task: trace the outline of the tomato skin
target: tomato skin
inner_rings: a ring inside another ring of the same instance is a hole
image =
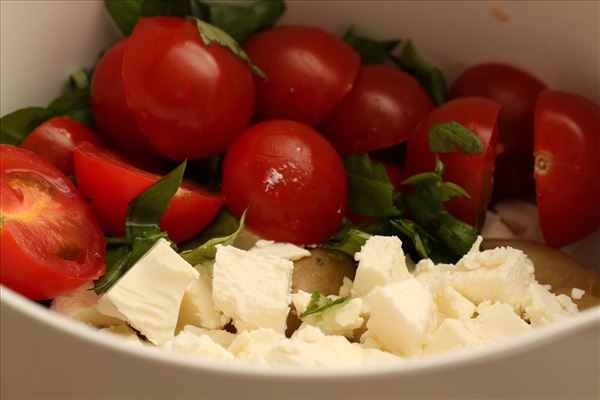
[[[452,121],[458,122],[473,131],[481,140],[484,146],[483,153],[471,155],[459,152],[452,152],[438,155],[445,167],[443,176],[444,180],[456,183],[468,192],[471,198],[457,197],[444,204],[449,212],[459,219],[477,227],[483,224],[486,208],[491,198],[493,183],[494,165],[498,132],[497,127],[497,121],[500,108],[499,104],[488,99],[477,97],[466,97],[449,101],[435,110],[424,120],[418,126],[415,133],[408,141],[406,168],[408,176],[421,172],[434,171],[436,154],[429,151],[428,141],[429,131],[432,125]]]
[[[97,278],[104,273],[105,267],[104,263],[105,241],[94,214],[68,178],[54,166],[28,150],[7,145],[0,145],[0,156],[2,224],[0,228],[0,250],[1,256],[0,283],[31,299],[38,300],[51,298],[76,288],[86,282]]]
[[[464,71],[453,84],[449,92],[449,99],[462,97],[477,96],[486,97],[499,103],[502,107],[498,118],[499,132],[499,141],[503,147],[503,152],[497,156],[494,190],[497,195],[511,197],[523,195],[533,191],[533,127],[534,111],[537,99],[541,91],[545,89],[546,85],[533,76],[524,71],[505,64],[489,63],[474,66]]]
[[[31,151],[32,151],[49,162],[60,170],[66,175],[73,175],[74,171],[73,162],[73,152],[76,146],[80,143],[86,141],[96,145],[101,145],[102,143],[99,137],[88,127],[68,117],[59,116],[49,119],[34,129],[25,139],[20,146]]]
[[[357,78],[352,89],[327,117],[319,125],[319,129],[332,143],[341,154],[362,153],[382,149],[406,141],[418,123],[433,110],[434,106],[429,96],[417,81],[410,75],[393,67],[381,65],[368,65],[360,68]]]
[[[360,64],[360,57],[354,50],[340,39],[318,28],[299,26],[281,26],[261,32],[248,39],[243,48],[255,64],[265,72],[268,78],[267,82],[254,76],[257,99],[255,120],[260,121],[270,119],[288,119],[314,126],[330,112],[350,90],[357,75]]]
[[[333,147],[318,133],[308,126],[287,120],[271,120],[249,127],[232,145],[224,158],[222,187],[226,205],[238,217],[248,207],[247,226],[262,237],[278,241],[306,245],[324,242],[337,230],[344,214],[347,198],[347,182],[343,163]]]
[[[250,69],[229,50],[219,45],[205,46],[193,22],[182,18],[166,17],[141,18],[129,39],[123,62],[123,77],[127,105],[135,116],[142,133],[163,156],[175,160],[192,159],[208,157],[224,151],[233,140],[246,128],[253,114],[255,99],[253,82]]]
[[[92,111],[96,129],[106,142],[116,149],[139,161],[146,161],[157,162],[160,158],[159,154],[139,130],[135,116],[126,104],[122,72],[124,55],[128,45],[128,39],[123,39],[117,43],[106,52],[95,67],[90,87],[90,95]]]
[[[75,169],[78,187],[82,194],[90,200],[90,204],[98,217],[104,230],[114,236],[125,236],[125,220],[128,204],[147,188],[160,179],[160,176],[137,168],[129,164],[117,155],[108,151],[84,143],[75,150]],[[161,229],[168,233],[171,240],[177,243],[189,239],[206,227],[216,214],[223,203],[222,195],[212,194],[190,184],[183,184],[171,201],[160,223]]]
[[[600,106],[587,99],[574,94],[552,90],[546,90],[541,93],[535,110],[535,139],[534,143],[536,194],[542,232],[547,243],[553,246],[564,246],[574,242],[590,234],[600,226],[600,188],[597,175],[600,168]]]

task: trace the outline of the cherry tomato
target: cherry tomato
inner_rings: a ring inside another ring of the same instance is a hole
[[[129,39],[123,62],[123,76],[127,104],[134,114],[141,132],[163,156],[175,160],[203,158],[222,152],[249,123],[253,113],[255,99],[254,88],[250,69],[228,49],[220,45],[204,45],[194,22],[180,18],[169,17],[141,18]]]
[[[266,73],[268,81],[255,77],[257,100],[255,119],[260,120],[276,118],[289,119],[313,126],[323,119],[340,101],[350,90],[357,75],[360,63],[360,57],[354,50],[338,38],[320,29],[311,27],[288,26],[274,28],[257,34],[247,41],[244,48],[254,63]]]
[[[477,96],[485,97],[498,102],[501,106],[498,122],[499,128],[499,141],[502,145],[504,151],[496,158],[496,167],[494,189],[495,193],[500,196],[520,196],[533,191],[533,117],[535,105],[539,94],[546,86],[536,78],[525,72],[509,65],[491,63],[478,65],[468,69],[461,74],[451,87],[449,94],[450,98]]]
[[[96,66],[93,75],[90,88],[91,105],[96,129],[108,144],[138,161],[148,161],[155,162],[161,157],[139,130],[134,114],[130,111],[126,103],[122,72],[124,54],[129,40],[125,39],[117,43],[106,52]]]
[[[224,158],[222,187],[226,205],[238,217],[248,207],[247,224],[251,230],[268,239],[306,245],[324,242],[336,231],[343,217],[347,199],[347,182],[343,163],[333,147],[318,133],[308,126],[287,120],[272,120],[249,127],[232,145]]]
[[[56,168],[32,152],[7,145],[0,145],[0,185],[1,205],[0,244],[1,256],[0,283],[34,300],[48,299],[73,289],[103,274],[105,269],[104,261],[105,241],[95,216],[68,178]]]
[[[434,106],[428,94],[413,77],[404,72],[389,66],[377,65],[362,66],[351,91],[319,125],[319,129],[332,143],[341,154],[362,153],[382,149],[406,141],[418,123],[433,110]]]
[[[97,135],[88,127],[68,117],[55,117],[46,121],[33,130],[25,139],[20,146],[37,154],[41,157],[49,162],[60,170],[66,175],[73,175],[74,171],[73,162],[73,152],[76,146],[80,143],[86,141],[96,145],[101,145],[102,143]]]
[[[477,97],[467,97],[453,100],[444,104],[433,112],[419,124],[415,133],[408,142],[406,167],[408,176],[420,172],[433,171],[435,166],[435,153],[430,152],[428,146],[429,130],[433,124],[455,121],[470,129],[477,135],[484,145],[484,150],[480,153],[472,155],[460,152],[437,154],[445,166],[443,179],[457,184],[467,191],[472,198],[460,197],[454,198],[445,204],[450,212],[458,218],[474,226],[482,226],[486,208],[491,198],[493,183],[494,163],[496,154],[497,130],[497,121],[500,108],[499,104],[488,99]]]
[[[114,236],[123,236],[125,232],[125,220],[128,204],[147,188],[160,179],[160,176],[136,168],[114,153],[84,143],[75,150],[75,171],[79,189],[84,196],[90,199],[92,207],[99,219],[105,231]],[[189,239],[202,230],[213,218],[221,207],[223,200],[221,195],[208,193],[200,188],[189,184],[183,184],[172,199],[160,223],[161,229],[167,232],[171,240],[179,242]]]
[[[584,237],[600,227],[600,188],[598,174],[600,170],[600,106],[587,99],[574,94],[550,90],[546,90],[540,94],[535,113],[535,139],[534,143],[536,192],[542,231],[547,243],[554,246],[564,246]]]

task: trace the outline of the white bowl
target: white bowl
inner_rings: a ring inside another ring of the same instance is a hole
[[[169,354],[152,348],[139,348],[52,313],[1,286],[0,290],[1,320],[1,397],[70,398],[94,397],[181,398],[199,397],[296,398],[342,397],[347,398],[433,398],[600,398],[600,308],[589,310],[575,317],[546,328],[483,348],[410,361],[397,366],[339,370],[264,369],[241,365],[231,366]],[[600,102],[600,6],[598,2],[478,2],[290,1],[282,23],[302,23],[320,26],[338,34],[354,23],[362,33],[380,37],[412,37],[419,49],[437,62],[452,77],[465,66],[484,61],[506,61],[533,72],[552,87],[572,91]],[[1,23],[0,115],[24,106],[45,104],[62,89],[67,75],[80,67],[93,65],[99,50],[118,37],[100,1],[1,1],[0,5]],[[585,263],[598,267],[599,234],[571,248],[578,255],[586,248]]]

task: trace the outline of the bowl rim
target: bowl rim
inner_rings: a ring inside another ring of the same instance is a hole
[[[404,374],[408,375],[425,371],[429,372],[447,367],[465,366],[495,359],[509,357],[517,353],[543,346],[549,342],[554,341],[578,331],[585,330],[596,325],[600,330],[600,306],[582,311],[578,315],[555,322],[548,326],[537,328],[529,332],[480,347],[463,351],[454,351],[413,359],[403,359],[396,363],[355,367],[341,367],[335,368],[286,366],[274,368],[266,366],[241,362],[227,363],[212,359],[170,352],[158,347],[149,346],[135,346],[113,334],[100,332],[95,328],[52,311],[26,298],[0,284],[0,304],[7,306],[42,324],[80,339],[88,345],[124,352],[128,356],[143,361],[162,363],[177,367],[182,367],[195,370],[199,373],[208,372],[257,378],[276,377],[291,379],[312,379],[316,380],[347,379]]]

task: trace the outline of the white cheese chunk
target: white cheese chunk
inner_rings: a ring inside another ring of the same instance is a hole
[[[284,342],[288,340],[284,335],[271,329],[260,328],[252,331],[243,331],[233,340],[227,349],[239,360],[247,363],[268,365],[268,356],[272,350]]]
[[[238,331],[249,330],[260,328],[270,328],[281,333],[285,332],[287,316],[291,299],[290,293],[293,264],[290,260],[264,256],[232,247],[218,245],[217,249],[216,260],[213,271],[213,303],[216,309],[232,320]]]
[[[277,243],[273,241],[265,240],[258,240],[254,246],[248,251],[261,255],[282,258],[292,261],[296,261],[300,259],[312,255],[308,250],[290,243]]]
[[[362,247],[360,251],[355,254],[355,260],[359,262],[352,290],[352,297],[359,297],[367,294],[374,288],[378,286],[385,286],[392,283],[401,281],[410,275],[407,268],[401,240],[394,236],[389,237],[385,236],[371,236]]]
[[[488,339],[492,339],[512,336],[529,331],[532,328],[514,312],[512,306],[504,303],[493,303],[486,301],[477,307],[478,316],[470,322]]]
[[[363,346],[356,343],[352,345],[361,347],[363,351],[363,365],[380,365],[396,363],[401,362],[403,359],[397,355],[374,348],[363,347]]]
[[[577,288],[573,288],[571,291],[571,298],[575,300],[581,300],[585,294],[585,290],[584,290]]]
[[[410,278],[397,283],[375,289],[368,299],[370,315],[367,325],[369,336],[379,343],[383,349],[400,355],[413,356],[419,354],[427,338],[435,328],[437,321],[437,310],[433,299],[427,288],[414,278]]]
[[[443,270],[438,272],[423,272],[415,278],[424,285],[431,293],[440,314],[440,321],[445,318],[465,319],[470,319],[474,314],[476,307],[473,303],[451,286],[451,273]]]
[[[107,327],[100,329],[100,332],[102,332],[110,334],[115,335],[125,340],[130,343],[143,346],[145,344],[140,339],[137,334],[132,328],[125,324],[121,324]]]
[[[535,327],[539,326],[543,326],[574,314],[578,311],[577,305],[573,303],[571,299],[565,295],[555,295],[536,282],[532,282],[528,287],[526,293],[528,297],[527,303],[525,309],[524,317],[530,321],[531,325]]]
[[[353,286],[353,282],[350,278],[346,277],[343,277],[342,285],[341,286],[339,290],[339,296],[342,297],[351,297],[351,291]]]
[[[445,319],[439,326],[433,335],[428,339],[424,349],[424,353],[435,353],[474,347],[483,343],[484,341],[481,336],[474,332],[467,321],[455,319]]]
[[[166,240],[160,239],[134,266],[99,299],[98,309],[101,313],[126,321],[156,345],[163,345],[174,336],[181,303],[186,288],[193,279],[197,279],[199,275],[197,271],[172,249]]]
[[[178,353],[185,354],[222,361],[232,361],[236,358],[222,346],[214,340],[209,335],[197,335],[189,331],[185,330],[181,332],[174,338],[166,343],[165,349]]]
[[[199,328],[195,326],[188,325],[183,327],[182,331],[188,332],[194,334],[198,336],[206,335],[225,348],[228,348],[235,339],[236,335],[227,331],[218,329],[219,330],[211,330],[207,329]]]
[[[55,297],[52,301],[50,308],[53,311],[71,318],[99,328],[108,327],[123,324],[123,322],[119,319],[102,314],[97,310],[97,304],[100,297],[93,291],[93,282],[90,281],[68,293]]]

